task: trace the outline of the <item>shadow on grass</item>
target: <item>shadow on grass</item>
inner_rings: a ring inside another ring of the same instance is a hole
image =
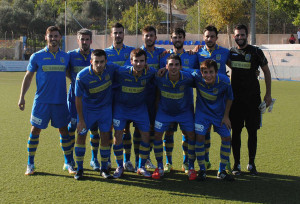
[[[252,176],[248,173],[244,173],[239,176],[235,176],[236,181],[230,182],[216,179],[217,171],[213,170],[207,172],[207,180],[203,182],[193,181],[189,181],[187,175],[180,171],[175,170],[168,174],[165,174],[164,178],[158,180],[154,180],[151,178],[146,178],[135,173],[127,172],[119,179],[105,179],[101,177],[99,172],[96,172],[89,169],[84,169],[84,180],[75,182],[95,181],[119,184],[125,186],[129,185],[141,188],[157,189],[162,191],[162,196],[167,194],[176,196],[213,199],[220,199],[220,203],[224,200],[257,203],[299,203],[300,195],[300,177],[273,174],[260,172],[258,176]],[[52,176],[67,177],[73,180],[73,176],[55,174],[40,172],[36,172],[34,176]]]
[[[300,177],[281,175],[266,173],[262,172],[257,176],[253,176],[247,173],[235,177],[236,181],[232,182],[223,181],[216,178],[217,171],[207,171],[208,176],[206,181],[202,182],[188,180],[188,176],[182,172],[178,171],[173,171],[170,173],[165,175],[163,179],[159,180],[154,180],[151,178],[145,178],[135,173],[124,172],[124,176],[119,179],[108,180],[101,177],[96,177],[92,173],[93,177],[89,177],[89,173],[85,173],[85,180],[98,180],[102,182],[116,183],[116,184],[136,186],[137,187],[161,190],[163,196],[165,192],[170,195],[173,195],[185,197],[193,197],[217,199],[223,200],[247,202],[264,203],[298,203],[300,198]]]

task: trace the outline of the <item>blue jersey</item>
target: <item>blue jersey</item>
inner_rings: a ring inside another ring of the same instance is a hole
[[[36,77],[37,90],[35,96],[35,100],[41,103],[54,104],[65,104],[67,100],[66,89],[66,71],[68,67],[69,61],[69,55],[63,51],[59,50],[55,53],[49,51],[48,47],[45,48],[33,54],[30,58],[27,70],[31,72],[37,72]]]
[[[154,51],[147,51],[146,47],[144,45],[140,48],[143,50],[147,53],[147,62],[148,66],[152,67],[158,70],[160,67],[160,56],[165,50],[166,52],[166,49],[161,47],[156,47],[155,46]]]
[[[131,66],[123,66],[125,67],[120,67],[116,73],[116,80],[120,86],[118,88],[116,91],[115,98],[115,102],[123,105],[127,107],[135,107],[145,103],[146,92],[145,89],[146,85],[152,80],[155,75],[156,71],[154,68],[150,67],[148,71],[144,70],[142,75],[139,77],[133,75],[133,67]]]
[[[183,68],[198,69],[199,69],[199,65],[197,55],[195,54],[190,55],[189,53],[185,52],[185,49],[183,53],[179,53],[176,55],[179,55],[181,59],[182,65]],[[167,58],[172,54],[175,54],[174,50],[172,49],[171,48],[170,53],[166,54],[160,61],[160,68],[166,67],[167,62]]]
[[[180,79],[176,82],[171,81],[169,78],[169,75],[167,71],[163,77],[156,77],[156,84],[160,91],[160,95],[159,108],[167,114],[170,115],[175,115],[190,111],[190,100],[187,96],[190,89],[191,88],[188,88],[193,86],[193,78],[191,74],[186,72],[180,71]]]
[[[75,86],[76,77],[79,72],[84,68],[90,65],[91,57],[91,52],[94,50],[90,50],[89,54],[88,55],[84,55],[80,53],[80,49],[79,48],[74,50],[68,52],[68,53],[70,56],[69,69],[70,67],[71,82],[73,85],[71,86]]]
[[[127,46],[123,44],[123,47],[120,49],[119,50],[114,48],[113,45],[111,47],[107,48],[104,49],[107,55],[107,59],[109,63],[110,62],[118,65],[123,66],[127,60],[128,59],[130,59],[130,55],[131,51],[135,49],[135,48],[131,46]]]
[[[211,86],[206,84],[199,70],[196,71],[191,74],[195,77],[194,78],[197,90],[196,113],[200,114],[202,118],[207,118],[212,119],[217,121],[221,121],[223,119],[226,105],[225,100],[233,100],[233,94],[229,78],[225,75],[221,74],[217,74],[215,83]]]
[[[91,66],[85,68],[79,72],[76,79],[75,90],[75,95],[78,97],[83,97],[83,105],[89,109],[87,110],[97,110],[105,105],[112,104],[112,82],[114,73],[119,67],[119,66],[111,63],[106,65],[106,67],[101,75],[95,74]]]
[[[214,50],[212,51],[211,52],[207,50],[206,46],[204,46],[199,50],[197,54],[199,62],[199,64],[200,64],[207,59],[212,59],[216,61],[218,65],[218,73],[226,75],[226,63],[229,57],[229,50],[218,45],[216,45]]]

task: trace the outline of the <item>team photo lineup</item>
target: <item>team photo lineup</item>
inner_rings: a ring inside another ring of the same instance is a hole
[[[266,57],[260,48],[248,44],[248,27],[241,24],[235,26],[233,32],[236,45],[229,50],[217,44],[218,34],[217,28],[209,24],[203,31],[203,40],[206,45],[198,45],[192,50],[184,50],[185,32],[182,28],[172,29],[170,40],[174,48],[169,50],[155,45],[157,39],[155,26],[147,26],[142,29],[143,46],[136,48],[124,44],[124,26],[116,22],[111,28],[112,45],[104,49],[91,49],[93,38],[92,31],[84,28],[77,32],[78,49],[64,52],[59,48],[62,37],[61,30],[56,26],[48,27],[45,34],[46,47],[31,56],[22,85],[18,105],[20,110],[25,110],[25,96],[35,75],[37,88],[30,117],[31,127],[27,144],[28,160],[25,175],[32,175],[36,172],[34,159],[42,129],[46,129],[51,120],[51,126],[59,129],[60,143],[64,157],[63,169],[77,180],[85,179],[83,164],[87,146],[85,137],[90,133],[91,158],[90,165],[93,170],[98,171],[104,179],[118,179],[126,172],[135,172],[144,177],[155,179],[161,179],[173,170],[172,153],[174,146],[174,132],[182,131],[182,146],[183,154],[182,169],[190,180],[206,181],[206,170],[211,168],[209,157],[211,131],[215,132],[221,137],[220,152],[220,160],[217,178],[226,181],[234,181],[242,173],[242,165],[254,176],[258,174],[255,163],[257,147],[257,133],[261,126],[261,115],[267,108],[272,109],[274,101],[271,95],[271,76]],[[248,136],[248,164],[240,164],[241,134],[245,126]],[[266,92],[262,97],[258,77],[260,70],[264,73]],[[150,152],[155,155],[156,162],[150,159]],[[115,167],[111,166],[113,158],[117,162]],[[66,87],[68,77],[71,82],[69,88]],[[231,71],[230,77],[226,69],[226,65]],[[234,161],[230,161],[231,149]],[[133,160],[131,157],[132,147],[134,151]]]

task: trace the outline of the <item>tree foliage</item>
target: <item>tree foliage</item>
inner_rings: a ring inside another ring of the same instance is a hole
[[[298,0],[274,0],[275,3],[277,7],[277,9],[285,11],[288,16],[293,19],[293,24],[296,26],[300,26],[300,1]]]
[[[156,9],[150,4],[143,5],[139,3],[138,4],[138,32],[140,33],[142,28],[145,26],[150,25],[155,25],[158,30],[161,21],[165,19],[165,15],[161,10],[157,9]],[[127,10],[123,12],[122,18],[120,21],[128,30],[129,33],[132,34],[136,32],[136,5],[134,5]]]

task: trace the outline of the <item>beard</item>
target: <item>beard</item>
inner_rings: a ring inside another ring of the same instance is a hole
[[[175,43],[174,46],[176,49],[180,49],[183,48],[183,42],[182,44],[178,43]]]
[[[146,42],[147,47],[153,47],[155,44],[155,42]]]
[[[247,44],[247,40],[245,39],[240,40],[242,39],[237,39],[235,40],[239,47],[243,47]],[[241,41],[243,42],[240,42]]]

